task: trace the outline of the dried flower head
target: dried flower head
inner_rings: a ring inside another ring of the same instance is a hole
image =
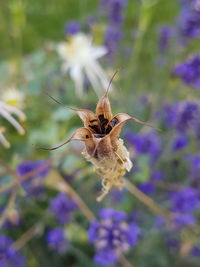
[[[129,156],[129,153],[124,144],[123,140],[119,138],[120,133],[123,126],[126,121],[131,120],[138,123],[150,126],[150,125],[139,120],[125,113],[120,113],[113,116],[108,96],[108,91],[114,75],[105,93],[100,99],[97,104],[95,113],[86,109],[69,108],[75,111],[82,121],[85,126],[76,130],[74,134],[64,143],[54,148],[41,148],[47,150],[54,150],[73,140],[83,141],[86,147],[86,151],[83,154],[87,160],[91,162],[94,165],[97,172],[102,178],[102,186],[103,186],[101,195],[96,199],[100,202],[114,185],[120,191],[123,187],[123,177],[127,171],[130,171],[132,167],[132,163]],[[54,100],[59,103],[59,102],[50,96]]]

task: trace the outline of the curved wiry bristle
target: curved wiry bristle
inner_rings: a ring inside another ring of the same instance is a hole
[[[111,86],[112,82],[114,78],[118,72],[120,70],[116,70],[110,80],[107,88],[105,93],[105,97],[107,97],[109,92],[109,90]]]
[[[70,140],[65,141],[67,142],[62,143],[62,144],[52,148],[47,148],[34,146],[38,149],[49,151],[52,151],[57,149],[63,146],[69,142]]]

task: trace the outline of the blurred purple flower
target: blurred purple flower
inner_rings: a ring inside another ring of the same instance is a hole
[[[153,170],[151,177],[151,181],[155,182],[158,181],[163,180],[164,176],[164,173],[161,171],[155,170],[154,172]]]
[[[139,184],[138,188],[144,193],[148,195],[150,195],[154,193],[155,191],[155,185],[150,181],[147,182]]]
[[[31,196],[40,197],[44,190],[43,183],[43,177],[44,179],[47,175],[49,171],[49,166],[48,166],[38,173],[32,177],[22,182],[22,185],[27,195]],[[47,161],[43,160],[44,161],[26,161],[18,165],[16,170],[18,175],[21,176],[25,175],[32,171],[37,170],[35,169],[41,168],[47,164]]]
[[[189,141],[188,142],[188,138],[187,136],[183,134],[178,134],[180,135],[176,136],[175,140],[173,142],[172,146],[172,150],[175,151],[179,150],[187,146]]]
[[[193,246],[190,252],[190,255],[199,257],[200,255],[200,247],[196,246]]]
[[[127,0],[109,0],[109,18],[110,24],[115,25],[119,25],[123,23],[124,18],[123,13],[123,9],[127,4]]]
[[[171,248],[172,249],[179,249],[180,245],[180,242],[177,238],[173,237],[167,235],[166,238],[166,243],[167,247]]]
[[[109,24],[116,25],[122,24],[124,19],[123,13],[123,9],[127,6],[128,1],[126,0],[101,0],[101,8],[104,14],[105,12],[109,19]]]
[[[181,132],[182,133],[189,129],[189,130],[193,129],[194,130],[196,129],[196,125],[199,120],[200,112],[200,106],[198,102],[194,101],[180,101],[180,102],[169,104],[170,103],[165,104],[161,110],[157,112],[156,117],[161,119],[166,125],[166,126],[175,128],[176,130]]]
[[[155,114],[155,118],[157,119],[161,119],[164,124],[169,127],[174,127],[176,123],[178,115],[177,108],[176,109],[176,104],[166,103],[164,103],[161,109],[156,112]]]
[[[195,189],[190,187],[186,187],[181,191],[174,192],[170,194],[170,199],[172,203],[172,209],[174,212],[178,212],[183,213],[191,212],[200,207],[200,199],[198,193]]]
[[[66,252],[68,248],[68,242],[65,236],[65,233],[63,229],[61,228],[55,228],[47,233],[47,242],[49,247],[54,250],[62,254]]]
[[[186,213],[184,214],[178,213],[173,214],[175,215],[173,221],[173,226],[174,230],[180,229],[180,227],[186,226],[190,226],[195,225],[196,221],[195,217],[192,214],[188,213],[188,214]]]
[[[69,222],[71,214],[77,207],[76,203],[71,199],[64,193],[59,193],[55,198],[51,200],[50,207],[50,211],[54,214],[55,214],[58,221],[63,224]]]
[[[108,25],[106,30],[105,33],[104,41],[108,51],[109,60],[113,60],[116,54],[117,48],[118,48],[120,39],[123,37],[122,26],[124,19],[123,12],[124,8],[127,4],[127,0],[107,0],[109,1],[102,0],[101,3],[103,13],[105,13],[108,18]]]
[[[156,228],[160,228],[164,226],[165,224],[165,218],[162,216],[156,216],[155,219],[155,224]]]
[[[179,111],[178,118],[176,124],[176,128],[181,131],[184,131],[190,128],[190,127],[194,127],[195,124],[198,119],[199,111],[199,106],[198,104],[194,102],[189,102],[189,101],[187,102],[180,102],[179,107]]]
[[[120,190],[114,189],[113,189],[110,194],[111,201],[114,203],[119,203],[123,201],[124,197],[125,193],[124,195],[124,190],[118,191]]]
[[[64,29],[64,33],[67,35],[72,35],[77,33],[80,32],[81,28],[80,23],[76,22],[78,21],[71,20],[73,21],[69,21],[65,26]]]
[[[172,28],[167,26],[162,26],[159,30],[159,51],[162,53],[164,53],[167,49],[169,45],[169,41],[172,36]]]
[[[108,25],[108,26],[105,32],[105,41],[104,41],[106,46],[108,50],[108,55],[110,55],[110,57],[114,57],[118,47],[120,39],[121,40],[123,36],[122,31],[112,25]]]
[[[182,7],[178,21],[178,26],[180,30],[181,37],[185,38],[189,38],[193,39],[198,38],[200,37],[200,9],[199,11],[197,4],[195,8],[195,4],[191,5],[191,0],[190,3],[186,1]]]
[[[137,154],[148,154],[150,155],[152,159],[156,159],[160,154],[161,150],[161,142],[159,137],[157,133],[153,131],[150,132],[145,134],[138,134],[130,132],[129,131],[126,135],[127,140],[133,145],[135,149]]]
[[[19,252],[15,249],[12,246],[13,241],[8,237],[3,235],[0,235],[0,266],[3,267],[24,267],[25,265],[25,260],[23,256],[21,256]]]
[[[198,119],[195,124],[195,132],[197,140],[200,141],[200,119]],[[200,111],[199,112],[200,114]]]
[[[143,221],[143,215],[142,217],[143,214],[138,210],[134,210],[131,214],[131,221],[133,221],[135,223],[141,224]]]
[[[151,175],[150,180],[147,181],[139,184],[138,188],[144,193],[148,195],[150,195],[154,193],[155,191],[155,182],[157,182],[163,179],[164,175],[163,172],[159,171],[153,171]]]
[[[185,84],[193,87],[197,89],[200,89],[200,54],[195,54],[197,55],[194,55],[186,61],[176,66],[173,70],[173,74],[179,77]],[[200,18],[200,13],[199,16]]]
[[[133,223],[128,224],[125,220],[127,216],[125,212],[113,210],[114,209],[102,209],[99,214],[100,218],[100,221],[94,221],[92,222],[88,231],[89,241],[95,245],[97,252],[94,259],[96,264],[110,264],[117,261],[120,254],[121,253],[128,250],[132,246],[136,244],[140,235],[140,231],[137,225]]]
[[[200,12],[200,1],[198,0],[193,0],[192,6],[194,10]]]
[[[190,179],[194,182],[198,184],[200,184],[200,155],[189,155],[185,158],[189,161],[190,165]]]

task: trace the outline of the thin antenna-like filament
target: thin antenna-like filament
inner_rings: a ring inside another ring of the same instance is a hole
[[[113,75],[110,80],[107,88],[105,94],[105,96],[108,96],[108,93],[111,85],[114,78],[118,72],[118,71],[117,69]]]
[[[70,139],[60,145],[57,146],[52,148],[36,147],[37,148],[43,150],[52,151],[57,149],[63,146],[69,142],[71,138]]]

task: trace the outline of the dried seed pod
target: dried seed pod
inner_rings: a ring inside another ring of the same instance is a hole
[[[130,171],[132,167],[132,163],[129,156],[129,152],[124,145],[123,140],[119,138],[120,133],[123,126],[126,121],[131,120],[138,123],[152,127],[151,125],[129,115],[125,113],[119,113],[113,117],[108,95],[109,86],[108,89],[98,102],[96,109],[96,114],[89,110],[85,109],[79,109],[68,107],[67,108],[74,110],[83,122],[84,127],[80,128],[64,143],[56,147],[48,149],[49,148],[43,148],[46,150],[54,150],[73,140],[83,141],[86,147],[86,151],[83,154],[87,160],[91,162],[94,165],[97,172],[102,178],[102,192],[96,201],[101,201],[114,185],[120,191],[123,187],[123,177],[127,171]],[[54,100],[59,103],[59,102],[50,96]]]

